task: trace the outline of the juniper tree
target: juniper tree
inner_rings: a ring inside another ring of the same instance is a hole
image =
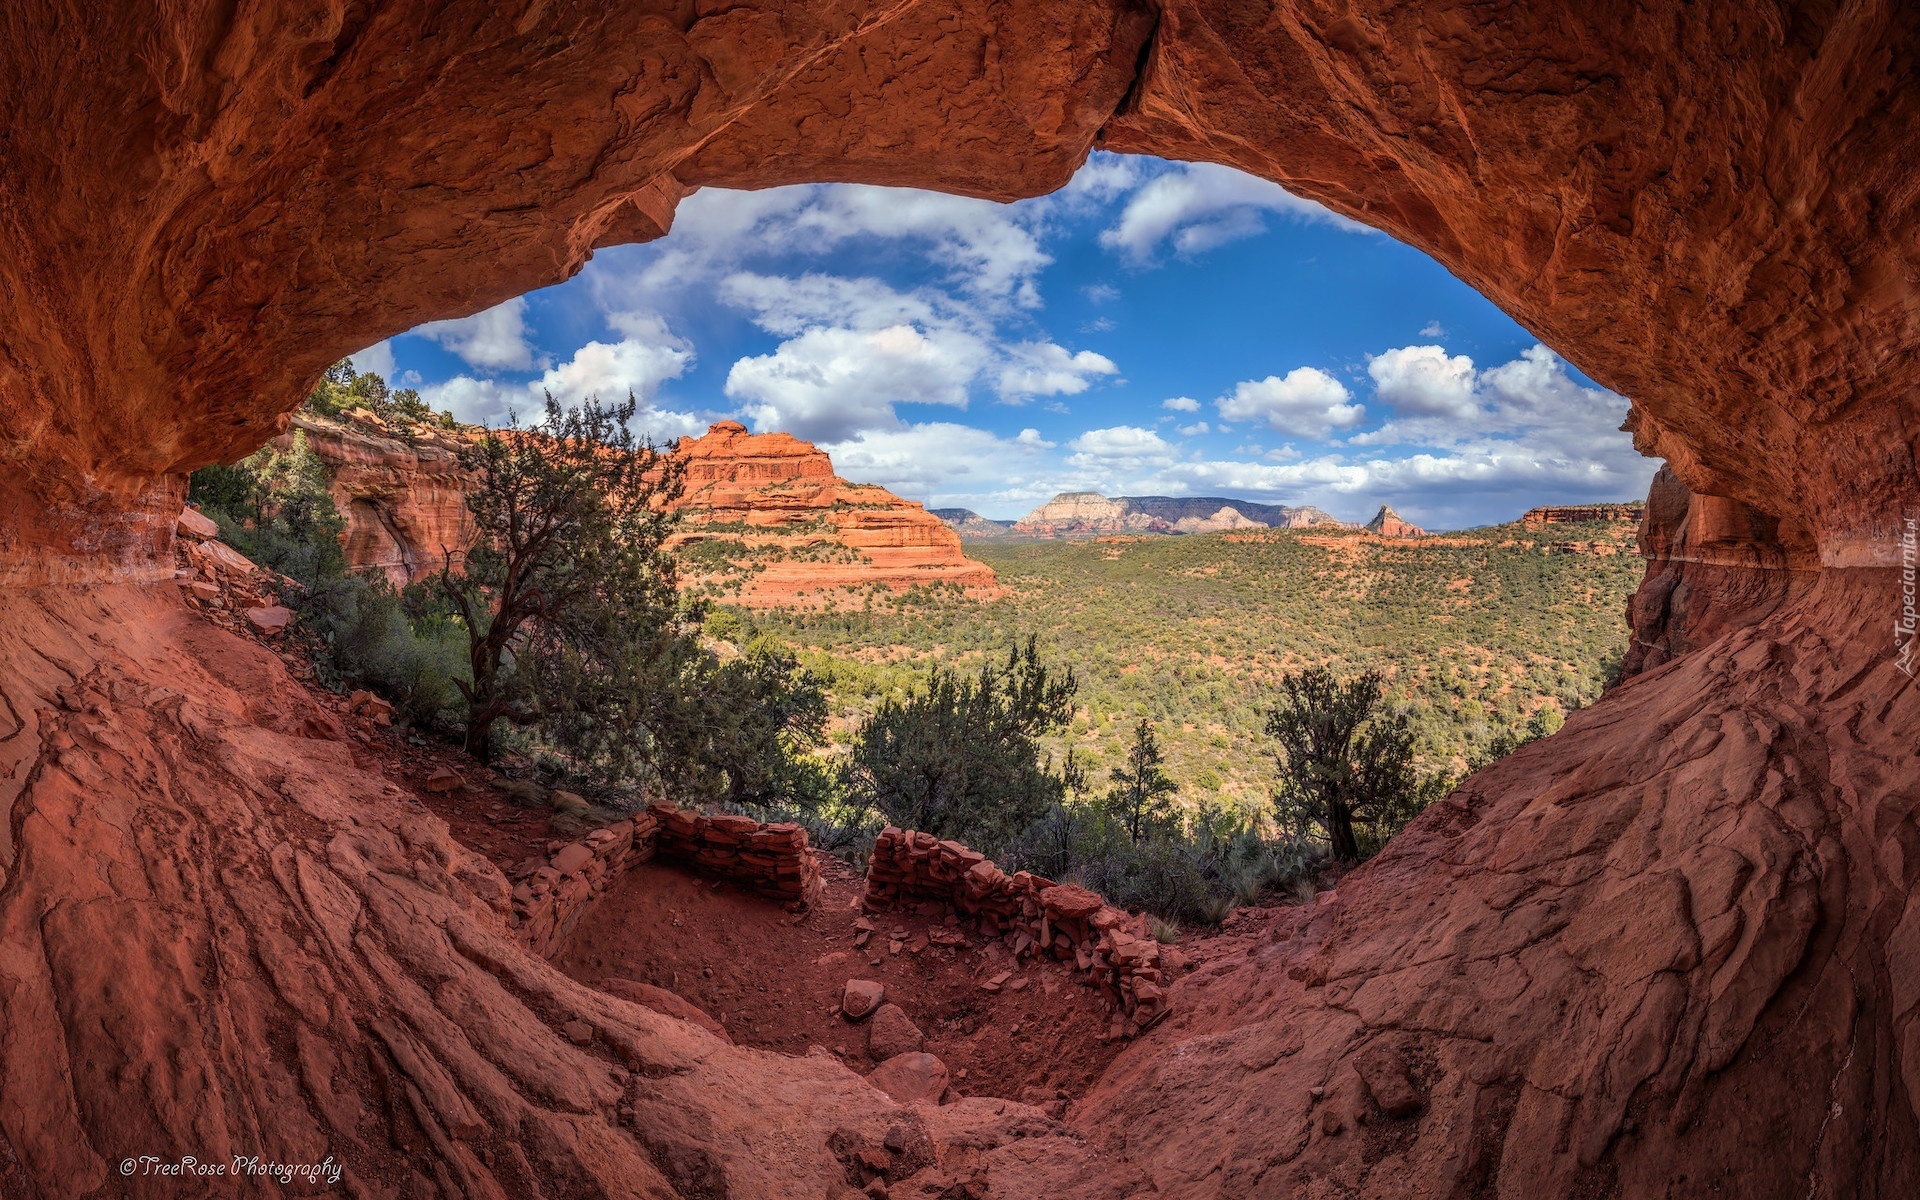
[[[1179,789],[1163,769],[1163,756],[1151,723],[1143,718],[1136,725],[1125,765],[1111,771],[1111,786],[1102,803],[1105,810],[1125,827],[1131,841],[1138,843],[1154,831],[1168,827],[1177,817],[1173,803]]]
[[[1040,661],[1033,637],[1023,647],[1013,647],[1002,665],[985,664],[973,679],[937,666],[924,685],[903,699],[887,698],[857,733],[844,774],[850,797],[875,809],[896,825],[966,842],[994,854],[1064,799],[1076,782],[1072,760],[1058,772],[1042,752],[1038,739],[1068,724],[1078,684],[1071,668],[1061,675]]]
[[[491,432],[461,450],[475,537],[464,553],[450,554],[438,580],[469,633],[470,681],[459,681],[467,707],[465,749],[484,762],[490,758],[492,728],[503,719],[522,726],[543,722],[561,745],[618,773],[644,745],[649,685],[674,680],[698,647],[691,634],[699,615],[681,608],[668,538],[677,521],[669,506],[679,493],[684,470],[670,456],[626,428],[638,406],[633,395],[611,407],[594,398],[565,410],[548,394],[542,420]]]
[[[1383,710],[1381,676],[1372,670],[1342,684],[1326,667],[1283,676],[1278,703],[1269,711],[1265,731],[1279,742],[1280,783],[1273,801],[1282,824],[1317,824],[1326,834],[1336,860],[1358,862],[1361,852],[1354,828],[1356,822],[1376,822],[1389,826],[1406,819],[1424,794],[1413,765],[1413,736],[1407,715]]]

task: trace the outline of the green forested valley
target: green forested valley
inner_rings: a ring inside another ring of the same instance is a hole
[[[1056,753],[1069,740],[1098,783],[1120,762],[1137,718],[1154,721],[1185,802],[1222,801],[1243,809],[1265,804],[1277,771],[1262,730],[1271,687],[1281,673],[1324,663],[1348,674],[1375,667],[1387,677],[1392,700],[1413,710],[1424,766],[1457,771],[1501,734],[1556,727],[1565,712],[1595,699],[1626,646],[1625,605],[1642,572],[1629,522],[1524,527],[1514,524],[1398,542],[1312,529],[1129,539],[968,544],[967,553],[995,568],[1005,595],[985,601],[939,591],[848,595],[831,610],[719,611],[709,628],[725,637],[764,633],[790,644],[830,691],[836,733],[851,729],[883,696],[902,694],[937,662],[970,670],[1030,632],[1049,661],[1073,668],[1081,681],[1071,731],[1053,740]]]

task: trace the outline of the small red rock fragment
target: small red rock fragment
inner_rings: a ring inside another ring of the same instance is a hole
[[[884,986],[876,981],[855,979],[847,981],[843,990],[841,1011],[849,1020],[858,1021],[870,1015],[881,1005],[884,994]]]

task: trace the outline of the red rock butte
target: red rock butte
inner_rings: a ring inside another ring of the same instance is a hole
[[[241,1181],[123,1181],[124,1156],[344,1163],[349,1195],[845,1196],[848,1146],[875,1148],[896,1125],[987,1196],[1909,1196],[1920,1193],[1919,692],[1902,657],[1920,499],[1919,5],[1888,3],[1239,4],[1218,0],[663,5],[401,0],[377,6],[15,4],[0,42],[0,808],[0,1194],[249,1194]],[[271,439],[330,362],[425,321],[467,315],[575,273],[596,247],[660,237],[688,190],[834,180],[913,186],[1010,201],[1060,188],[1094,147],[1237,166],[1426,251],[1601,383],[1631,398],[1635,443],[1668,463],[1642,524],[1650,575],[1632,610],[1638,673],[1548,737],[1478,774],[1231,973],[1180,986],[1171,1016],[1128,1047],[1060,1124],[1008,1100],[905,1107],[836,1063],[732,1048],[695,1025],[573,982],[507,938],[505,878],[305,719],[310,702],[273,656],[188,614],[165,577],[187,472]]]
[[[756,607],[847,600],[876,586],[898,591],[918,586],[952,585],[980,595],[992,592],[997,582],[991,568],[965,557],[957,532],[918,505],[875,485],[852,484],[836,475],[825,451],[785,433],[751,434],[738,422],[722,420],[701,437],[681,439],[675,453],[687,466],[681,501],[683,527],[672,541],[682,552],[686,582],[726,600]]]

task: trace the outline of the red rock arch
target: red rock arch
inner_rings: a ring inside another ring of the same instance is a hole
[[[1288,1195],[1322,1179],[1373,1194],[1910,1194],[1916,1190],[1919,919],[1911,917],[1920,697],[1890,659],[1903,516],[1918,507],[1916,21],[1913,6],[1281,3],[629,4],[431,2],[73,9],[28,0],[0,18],[0,585],[0,807],[0,1191],[62,1195],[113,1187],[122,1153],[349,1153],[363,1190],[693,1192],[780,1196],[831,1188],[830,1132],[892,1119],[824,1066],[726,1052],[501,948],[488,923],[493,880],[447,839],[298,729],[299,699],[270,663],[183,621],[146,587],[186,470],[265,441],[328,361],[422,320],[468,313],[575,271],[595,246],[658,236],[687,188],[831,180],[908,184],[1008,199],[1060,186],[1092,146],[1231,163],[1426,249],[1598,380],[1633,398],[1635,437],[1705,503],[1666,533],[1665,619],[1683,585],[1705,606],[1763,570],[1792,576],[1732,621],[1687,620],[1715,635],[1476,779],[1214,995],[1128,1052],[1075,1120],[1090,1142],[1048,1131],[975,1156],[1002,1189],[1030,1159],[1054,1195],[1122,1194],[1129,1178],[1175,1195]],[[548,1027],[561,1012],[595,1020],[625,1061],[579,1059]],[[1421,1115],[1388,1120],[1376,1100],[1413,1089]],[[775,1168],[766,1146],[810,1148]]]

